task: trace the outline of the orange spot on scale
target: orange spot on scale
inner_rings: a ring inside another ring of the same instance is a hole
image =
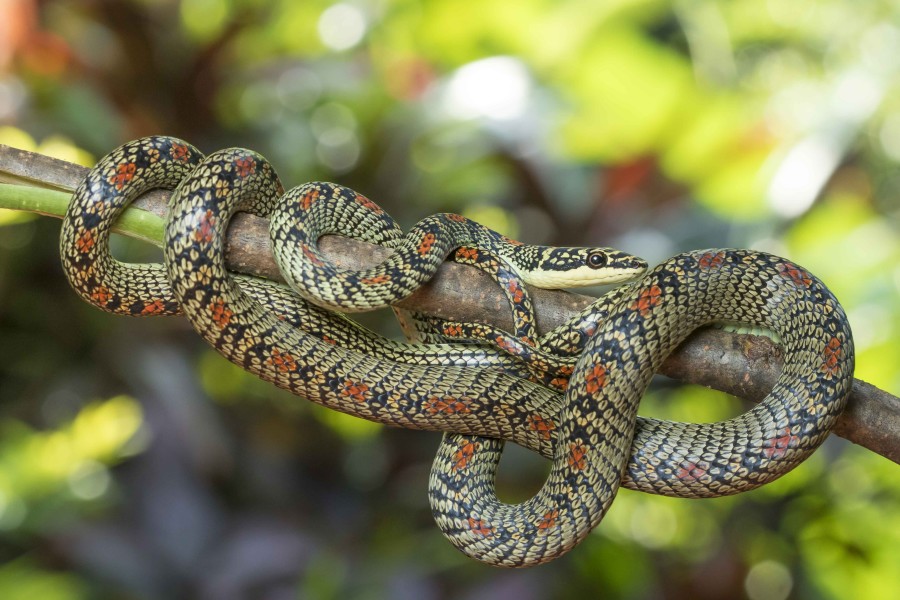
[[[479,252],[477,248],[463,246],[457,249],[455,254],[455,258],[461,261],[466,261],[473,262],[477,261],[479,256]]]
[[[561,377],[555,377],[549,381],[549,385],[553,388],[559,391],[566,391],[568,387],[569,378]]]
[[[282,352],[278,348],[273,348],[268,359],[267,358],[266,363],[272,365],[280,372],[292,372],[297,370],[298,366],[295,360],[290,353]]]
[[[720,268],[724,264],[725,252],[723,251],[714,252],[710,251],[703,254],[699,257],[698,262],[699,267],[704,270],[715,270]]]
[[[102,286],[98,286],[91,291],[90,297],[92,301],[96,304],[101,305],[105,305],[112,299],[112,295],[109,289],[105,286],[100,285]]]
[[[190,150],[188,146],[181,144],[173,144],[170,149],[169,153],[171,157],[175,160],[183,163],[187,163],[190,159]]]
[[[521,349],[516,340],[507,336],[499,335],[495,337],[494,341],[497,347],[508,353],[515,355],[521,354]]]
[[[533,414],[528,416],[526,423],[529,429],[538,433],[543,439],[547,440],[551,439],[552,431],[557,427],[553,421],[544,418],[538,414]]]
[[[521,287],[518,280],[514,279],[511,279],[507,282],[506,289],[511,298],[513,302],[518,303],[522,301],[524,296],[524,292]]]
[[[386,283],[390,281],[391,279],[390,275],[386,274],[360,279],[360,283],[367,285],[374,285]]]
[[[161,313],[165,311],[165,306],[164,302],[160,299],[156,299],[150,303],[145,305],[141,312],[142,315],[156,315]]]
[[[465,442],[454,454],[453,458],[455,462],[451,468],[456,471],[464,469],[467,467],[468,462],[474,454],[475,450],[475,444],[472,442]]]
[[[299,200],[299,204],[304,211],[308,210],[311,206],[318,198],[321,193],[317,190],[311,190],[302,195]]]
[[[792,263],[786,262],[778,265],[778,270],[782,277],[789,281],[797,287],[809,287],[812,283],[812,279],[810,275]]]
[[[339,394],[343,397],[347,397],[357,403],[363,403],[369,398],[369,386],[364,383],[358,382],[354,382],[351,380],[345,380],[343,384],[343,388]]]
[[[462,222],[466,221],[466,218],[458,214],[453,213],[449,213],[445,216],[449,219],[456,222]]]
[[[493,530],[485,521],[473,517],[469,517],[468,522],[470,529],[477,535],[484,537],[488,537],[493,535]]]
[[[575,470],[581,470],[585,469],[587,465],[586,458],[587,451],[584,445],[572,443],[570,446],[569,453],[567,459],[568,465]]]
[[[781,458],[786,455],[788,450],[792,444],[799,442],[799,437],[791,434],[791,428],[785,428],[784,432],[780,435],[774,438],[767,440],[764,444],[764,454],[769,458]]]
[[[208,209],[205,214],[201,216],[198,228],[193,233],[194,240],[198,243],[204,243],[208,244],[213,240],[214,230],[216,220],[212,210]]]
[[[688,461],[683,461],[681,467],[677,472],[676,477],[680,480],[690,482],[697,481],[707,473],[707,469],[704,465]]]
[[[240,177],[244,178],[255,173],[257,164],[256,160],[251,157],[240,157],[233,160],[236,174]]]
[[[467,414],[471,412],[470,406],[471,402],[471,398],[445,398],[432,397],[428,401],[424,408],[432,415],[441,414]]]
[[[430,232],[424,235],[417,248],[418,253],[423,256],[427,254],[430,251],[434,244],[436,239],[435,235]]]
[[[219,299],[209,304],[208,308],[211,312],[213,321],[220,330],[225,329],[234,313],[226,307],[224,300]]]
[[[839,369],[839,363],[843,351],[841,341],[836,337],[832,337],[823,352],[824,361],[819,370],[824,373],[829,377],[836,375]]]
[[[310,263],[316,266],[322,266],[324,263],[310,248],[307,244],[301,244],[301,250],[306,258],[310,261]]]
[[[630,310],[638,312],[643,317],[647,316],[651,308],[659,304],[662,291],[658,286],[654,285],[649,288],[642,290],[642,291],[638,299],[629,306]]]
[[[94,239],[91,230],[85,229],[76,241],[76,247],[79,252],[83,254],[87,253],[91,250],[94,245]]]
[[[555,509],[544,514],[541,521],[538,525],[538,530],[547,530],[554,527],[559,516],[559,509]]]
[[[460,324],[447,324],[443,327],[442,331],[445,336],[452,337],[461,337],[463,334],[463,330]]]
[[[607,382],[607,371],[606,367],[600,364],[596,364],[591,369],[586,376],[585,381],[587,391],[592,394],[597,392],[605,386]]]
[[[110,177],[109,182],[110,184],[114,185],[117,190],[121,190],[125,185],[133,179],[137,168],[135,163],[131,162],[117,165],[115,174]]]
[[[368,198],[360,194],[356,193],[355,197],[355,201],[362,206],[378,214],[382,214],[385,212],[377,204]]]

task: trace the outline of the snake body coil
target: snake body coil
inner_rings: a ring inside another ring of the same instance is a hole
[[[127,314],[172,314],[180,309],[204,338],[231,361],[278,386],[337,410],[389,425],[449,432],[431,477],[430,496],[437,521],[454,544],[468,554],[496,565],[521,566],[545,562],[572,548],[602,518],[620,486],[681,497],[721,496],[747,490],[779,477],[802,461],[822,442],[844,406],[852,379],[854,356],[852,338],[843,310],[823,284],[802,268],[773,255],[743,250],[712,250],[683,253],[659,265],[642,279],[616,292],[607,316],[576,362],[564,396],[501,370],[508,361],[500,351],[483,348],[461,351],[424,350],[426,359],[400,344],[384,344],[326,312],[309,306],[282,287],[225,272],[222,243],[229,218],[238,210],[269,217],[283,191],[270,165],[259,154],[237,149],[219,151],[203,160],[193,147],[172,138],[144,138],[121,148],[102,160],[75,194],[63,227],[61,250],[67,275],[82,297],[105,309]],[[776,386],[763,402],[740,417],[713,424],[674,423],[636,417],[638,401],[659,362],[695,327],[721,320],[755,323],[775,330],[785,343],[785,366]],[[140,188],[178,183],[166,228],[165,267],[123,266],[109,259],[105,241],[112,221]],[[511,440],[554,459],[548,482],[532,500],[516,506],[501,505],[493,494],[491,478],[501,443],[484,437]],[[408,267],[393,263],[387,274],[395,281],[409,278]],[[346,193],[338,186],[316,184],[326,193]],[[287,193],[290,202],[302,204],[305,192]]]
[[[271,232],[274,254],[289,285],[309,301],[334,310],[355,311],[384,307],[407,297],[432,278],[439,266],[453,249],[466,246],[489,250],[513,266],[525,283],[547,288],[572,287],[616,283],[632,279],[646,271],[646,263],[640,259],[610,248],[566,248],[526,245],[508,238],[456,214],[443,213],[424,218],[404,236],[391,217],[369,199],[345,187],[314,181],[290,190],[271,212]],[[317,250],[319,237],[334,233],[393,248],[393,254],[378,266],[362,271],[347,270],[334,266]]]

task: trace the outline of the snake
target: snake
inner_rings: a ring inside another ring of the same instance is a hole
[[[311,182],[291,189],[270,213],[270,229],[275,257],[289,286],[309,301],[329,309],[347,312],[380,308],[405,299],[433,277],[439,266],[452,251],[458,248],[486,249],[514,267],[516,274],[527,284],[542,288],[553,288],[613,284],[632,279],[646,270],[646,261],[611,248],[578,248],[526,245],[495,232],[458,214],[440,213],[423,218],[403,236],[391,217],[370,200],[348,188],[320,182]],[[378,266],[359,271],[342,269],[330,263],[317,247],[318,240],[326,234],[341,234],[391,248],[394,252]]]
[[[60,246],[64,271],[77,294],[106,311],[130,315],[184,314],[203,338],[229,360],[272,384],[335,410],[388,425],[445,432],[429,482],[429,499],[438,525],[454,545],[469,556],[496,566],[521,567],[545,563],[571,550],[602,520],[620,487],[676,497],[716,497],[750,490],[780,477],[801,463],[822,443],[845,406],[854,374],[854,346],[845,312],[828,288],[806,269],[786,259],[757,250],[711,249],[682,252],[616,289],[574,363],[565,394],[507,372],[508,358],[502,350],[478,345],[388,343],[282,285],[227,272],[224,260],[224,237],[230,217],[240,210],[268,218],[283,205],[294,211],[312,189],[320,193],[308,206],[342,194],[377,217],[382,209],[335,184],[316,184],[285,192],[272,167],[259,153],[236,148],[217,151],[205,157],[193,146],[175,138],[156,136],[127,143],[102,159],[76,191],[63,222]],[[661,361],[694,329],[718,321],[745,322],[771,329],[781,338],[785,354],[783,371],[767,398],[740,416],[716,423],[677,423],[636,416],[640,398]],[[134,197],[152,187],[175,187],[165,228],[164,264],[127,265],[111,258],[107,244],[112,223]],[[497,500],[491,484],[503,439],[533,449],[553,462],[542,490],[526,502],[510,506]],[[390,284],[410,281],[425,262],[389,263]],[[416,232],[433,248],[456,218],[447,217]],[[356,295],[330,286],[322,306]],[[318,268],[328,263],[306,242],[309,252],[300,251]],[[636,259],[611,252],[603,269],[620,257],[633,268]],[[286,278],[296,284],[309,278],[300,273]],[[297,239],[279,224],[285,242]],[[420,256],[421,237],[412,252]]]

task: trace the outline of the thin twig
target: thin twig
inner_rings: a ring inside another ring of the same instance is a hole
[[[698,331],[670,356],[661,369],[661,374],[686,382],[707,386],[752,401],[759,401],[771,389],[781,370],[783,358],[780,348],[767,338],[707,329]],[[433,281],[402,302],[400,306],[452,320],[486,322],[507,328],[511,325],[505,298],[492,280],[482,273],[464,265],[444,263]],[[59,217],[67,199],[61,195],[54,199],[23,186],[37,187],[69,193],[77,187],[86,172],[85,168],[44,156],[0,145],[0,181],[16,185],[0,185],[0,207],[14,207]],[[900,464],[900,399],[867,383],[855,380],[848,408],[837,425],[836,434]],[[272,257],[266,220],[242,213],[229,228],[225,260],[232,270],[281,281],[282,277]],[[594,298],[560,291],[533,290],[539,332],[545,332],[563,323],[588,305]],[[153,219],[164,217],[170,193],[156,190],[142,196],[128,212],[133,214],[132,221],[122,220],[118,225],[118,232],[161,244],[161,236],[152,233],[159,223]],[[333,261],[348,268],[361,269],[377,264],[389,254],[389,250],[348,238],[328,236],[321,241],[322,251]],[[32,199],[27,202],[13,200],[27,196]]]

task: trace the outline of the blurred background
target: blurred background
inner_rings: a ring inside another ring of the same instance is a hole
[[[351,186],[384,206],[405,227],[434,211],[459,211],[509,235],[534,243],[614,245],[656,262],[679,251],[714,246],[752,247],[788,256],[821,277],[847,308],[857,343],[857,376],[893,393],[900,391],[900,243],[896,232],[900,215],[900,8],[889,0],[674,0],[485,0],[277,1],[237,0],[0,0],[0,142],[88,165],[126,140],[157,133],[181,136],[207,151],[227,146],[248,146],[271,158],[287,186],[322,178]],[[607,518],[581,546],[548,566],[515,573],[482,566],[456,553],[433,526],[425,486],[438,435],[383,428],[318,408],[246,375],[207,348],[182,319],[124,319],[92,310],[68,290],[57,256],[59,221],[0,211],[0,597],[7,600],[381,598],[795,598],[891,597],[900,586],[900,472],[894,463],[835,438],[794,473],[759,491],[719,500],[675,500],[622,491]],[[641,414],[691,421],[715,421],[741,411],[741,402],[707,390],[661,383],[648,392]],[[522,501],[539,487],[548,465],[523,451],[506,453],[501,474],[501,498]],[[159,258],[152,249],[118,238],[116,253],[137,260]],[[391,332],[383,314],[364,322]]]

